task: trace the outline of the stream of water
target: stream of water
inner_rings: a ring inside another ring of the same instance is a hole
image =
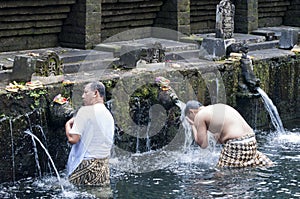
[[[284,128],[278,112],[276,107],[273,103],[272,101],[268,96],[261,88],[257,88],[257,90],[261,96],[264,103],[264,105],[270,116],[271,121],[277,132],[284,132]]]
[[[32,137],[34,145],[36,154],[37,154],[36,147],[34,140],[34,139],[38,141],[41,146],[46,154],[50,160],[54,169],[59,183],[61,187],[61,190],[64,191],[63,184],[62,186],[60,176],[52,159],[48,151],[43,144],[33,133],[28,130],[27,130],[23,132],[27,134],[28,134]],[[38,158],[37,155],[34,157]],[[41,173],[40,170],[39,168],[39,173]],[[35,161],[38,162],[38,160]],[[40,175],[41,177],[41,174]]]

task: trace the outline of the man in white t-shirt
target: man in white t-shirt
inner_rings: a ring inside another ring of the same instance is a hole
[[[104,106],[105,92],[105,86],[100,82],[93,82],[87,84],[84,89],[84,92],[82,96],[84,104],[79,110],[75,117],[71,118],[65,125],[66,136],[67,136],[69,143],[73,144],[69,156],[67,166],[68,177],[70,182],[77,185],[95,185],[106,186],[110,184],[110,174],[108,161],[113,143],[114,129],[114,120],[109,110]]]

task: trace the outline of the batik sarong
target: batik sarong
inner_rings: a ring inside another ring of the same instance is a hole
[[[265,155],[257,150],[257,144],[254,133],[250,133],[252,134],[247,134],[247,135],[240,138],[230,140],[226,142],[223,146],[219,159],[217,166],[220,167],[244,167],[253,166],[251,167],[260,166],[270,166],[273,164],[271,160]]]
[[[83,160],[80,164],[69,177],[69,181],[74,184],[77,185],[87,185],[104,186],[108,186],[110,183],[110,172],[109,167],[108,158],[103,158],[105,159],[97,159]]]

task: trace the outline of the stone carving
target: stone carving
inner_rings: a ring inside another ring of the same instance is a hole
[[[22,55],[16,55],[14,61],[13,66],[13,70],[11,78],[12,80],[25,81],[31,81],[32,76],[41,77],[51,77],[63,75],[63,65],[61,60],[55,51],[46,51],[46,52],[38,53],[30,53]]]
[[[242,52],[242,56],[240,60],[240,64],[242,77],[242,81],[239,84],[240,90],[242,90],[244,92],[249,91],[253,93],[257,93],[257,89],[260,85],[260,79],[259,79],[254,75],[253,71],[253,67],[252,62],[248,55],[247,56],[248,50],[249,49],[245,46],[242,46],[241,50]]]
[[[140,46],[123,46],[123,48],[126,53],[122,54],[120,57],[120,65],[126,68],[135,68],[138,61],[142,61],[146,63],[144,64],[155,63],[164,62],[165,60],[165,50],[163,50],[162,46],[160,43],[156,42],[157,43],[147,45],[142,47]]]
[[[48,51],[44,53],[36,60],[36,67],[35,71],[36,75],[41,76],[47,77],[49,76],[62,75],[63,73],[63,67],[62,62],[57,54],[53,51]]]
[[[150,48],[146,48],[142,49],[142,52],[140,58],[141,59],[145,61],[147,62],[145,63],[155,63],[164,62],[165,60],[165,54],[163,48],[162,50],[162,45],[160,43],[156,42]]]
[[[217,5],[216,16],[216,37],[218,38],[229,39],[233,37],[234,27],[234,23],[235,7],[231,2],[230,0],[223,0]]]

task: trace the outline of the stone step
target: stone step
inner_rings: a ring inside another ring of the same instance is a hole
[[[278,47],[279,43],[279,40],[275,40],[273,41],[269,41],[257,43],[252,43],[248,44],[249,50],[249,51],[253,51],[266,49],[270,49]]]
[[[64,74],[75,73],[82,71],[86,72],[88,71],[99,70],[103,70],[107,69],[112,68],[114,63],[119,60],[116,58],[111,58],[113,59],[95,60],[87,60],[75,62],[65,63],[64,66]]]
[[[275,32],[270,30],[254,30],[256,31],[252,31],[251,34],[256,35],[265,36],[267,41],[270,41],[276,39],[275,36]]]
[[[199,58],[199,55],[200,51],[198,48],[197,50],[193,50],[179,51],[174,51],[165,53],[166,57],[165,59],[168,60],[181,60],[186,59]]]
[[[172,40],[169,40],[157,38],[144,38],[146,39],[141,39],[126,41],[118,42],[104,43],[96,45],[95,50],[103,51],[112,52],[114,53],[115,57],[120,56],[120,54],[123,54],[122,49],[126,49],[127,51],[131,49],[133,50],[138,49],[149,46],[154,43],[157,42],[161,43],[163,49],[167,52],[176,52],[191,51],[196,50],[200,47],[197,44],[193,43],[188,43],[180,42]]]
[[[69,63],[82,61],[87,60],[87,61],[100,60],[112,59],[114,58],[113,53],[101,51],[91,50],[71,50],[73,51],[68,51],[64,53],[60,53],[59,56],[62,59],[63,63]]]
[[[87,71],[105,69],[111,67],[112,63],[118,60],[119,59],[114,58],[114,56],[112,52],[108,52],[93,50],[71,50],[73,51],[68,51],[65,53],[61,53],[60,56],[64,64],[64,73],[67,74],[72,73],[76,73],[79,71]]]

